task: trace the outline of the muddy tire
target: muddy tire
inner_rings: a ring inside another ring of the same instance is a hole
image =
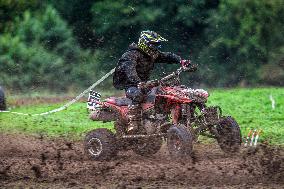
[[[118,149],[117,151],[116,144],[116,140],[114,135],[110,130],[102,128],[101,128],[88,132],[85,138],[84,145],[85,152],[86,154],[90,159],[102,161],[105,160],[109,160],[117,155]]]
[[[170,127],[167,133],[167,145],[170,156],[174,158],[183,158],[191,156],[193,148],[193,136],[191,132],[183,125],[177,125],[179,126],[174,125]]]
[[[217,130],[220,137],[217,138],[217,140],[219,144],[221,149],[226,153],[235,153],[239,151],[241,144],[241,134],[240,129],[238,123],[231,117],[229,116],[225,118],[217,125]]]
[[[0,87],[0,110],[6,110],[6,102],[4,90]]]
[[[133,151],[137,154],[144,156],[148,156],[152,155],[156,153],[160,150],[163,141],[161,137],[156,137],[158,138],[149,138],[151,139],[137,141],[137,144],[134,146]]]

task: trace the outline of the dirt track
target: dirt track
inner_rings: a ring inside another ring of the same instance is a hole
[[[196,144],[194,158],[184,161],[176,161],[169,159],[165,145],[157,154],[152,157],[144,158],[131,152],[123,152],[114,160],[107,162],[97,162],[86,159],[83,154],[83,147],[80,142],[76,143],[62,140],[50,140],[41,138],[20,136],[21,135],[8,135],[0,134],[0,188],[4,187],[11,188],[29,187],[38,188],[149,188],[213,188],[217,187],[228,188],[284,188],[284,149],[278,149],[269,147],[262,145],[254,150],[243,150],[240,154],[233,157],[226,156],[215,144],[210,145]]]

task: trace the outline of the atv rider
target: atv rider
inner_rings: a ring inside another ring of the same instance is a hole
[[[118,61],[113,78],[113,83],[115,88],[122,90],[125,89],[126,97],[132,100],[132,104],[129,106],[129,110],[128,114],[129,122],[127,130],[128,133],[139,133],[142,123],[142,109],[141,105],[144,96],[143,91],[140,86],[143,86],[143,83],[149,80],[150,74],[154,67],[154,63],[161,63],[180,64],[183,66],[188,66],[191,62],[188,60],[182,60],[180,56],[170,52],[162,52],[158,50],[161,46],[161,42],[168,41],[162,37],[154,31],[142,31],[139,38],[138,44],[132,43],[127,50]]]

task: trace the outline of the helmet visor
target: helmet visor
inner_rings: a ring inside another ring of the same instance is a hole
[[[149,45],[150,46],[156,49],[161,49],[162,47],[162,43],[160,42],[150,42]]]

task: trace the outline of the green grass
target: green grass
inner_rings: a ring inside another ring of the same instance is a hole
[[[4,113],[0,114],[0,131],[5,132],[21,132],[34,134],[38,134],[50,136],[61,136],[75,138],[81,137],[84,133],[94,128],[103,127],[112,128],[112,123],[93,122],[88,118],[88,114],[85,103],[77,103],[65,110],[53,114],[42,116],[35,116],[37,117],[19,115]],[[45,104],[39,104],[41,105],[26,106],[13,109],[13,111],[19,112],[30,113],[40,113],[45,112],[59,107],[63,104],[55,104],[51,105]]]
[[[269,88],[259,89],[256,88],[252,89],[221,89],[209,90],[210,94],[208,105],[219,105],[222,109],[224,115],[230,115],[234,117],[240,125],[243,135],[246,135],[250,128],[262,129],[263,132],[260,138],[262,141],[266,140],[274,144],[284,144],[284,88]],[[112,123],[93,122],[88,118],[88,114],[85,103],[77,103],[65,110],[51,115],[34,117],[17,115],[5,113],[0,113],[0,132],[16,132],[34,134],[40,134],[50,136],[61,136],[75,138],[80,138],[88,131],[100,127],[112,128]],[[28,113],[39,113],[48,111],[63,105],[61,104],[40,104],[38,105],[28,106],[13,108],[13,111]],[[271,93],[276,103],[276,108],[272,111],[271,102],[268,98]]]
[[[208,101],[210,105],[219,105],[222,109],[225,115],[230,115],[234,117],[240,125],[243,136],[246,136],[250,128],[251,129],[262,129],[263,131],[260,138],[262,141],[266,140],[271,143],[278,144],[284,144],[284,88],[271,88],[259,89],[256,88],[252,89],[240,89],[218,90],[214,90],[212,91]],[[270,93],[272,95],[275,101],[275,108],[273,111],[269,97]]]

